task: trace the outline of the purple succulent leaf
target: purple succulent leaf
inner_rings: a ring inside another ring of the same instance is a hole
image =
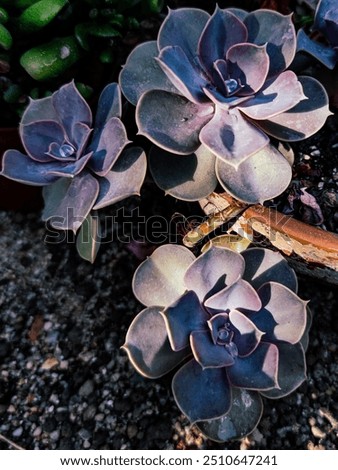
[[[301,101],[307,99],[303,92],[302,86],[294,72],[288,70],[282,73],[275,78],[267,81],[262,90],[253,97],[238,106],[241,111],[250,118],[256,120],[268,119],[280,114],[294,107]]]
[[[206,71],[212,76],[213,74],[213,63],[220,59],[224,59],[229,48],[235,44],[239,43],[246,42],[248,33],[243,23],[232,13],[227,10],[221,10],[217,5],[215,11],[210,18],[205,27],[202,33],[199,41],[198,50],[199,57]]]
[[[316,41],[310,39],[303,29],[300,29],[297,34],[297,52],[305,52],[313,56],[325,66],[332,70],[337,62],[338,58],[338,52],[331,47]]]
[[[20,135],[24,147],[29,156],[35,161],[44,163],[53,161],[53,158],[48,153],[51,145],[54,141],[59,147],[64,143],[65,137],[64,132],[61,126],[56,121],[45,120],[47,121],[39,121],[25,125],[20,125]],[[70,159],[73,160],[74,156]]]
[[[278,375],[278,349],[276,345],[262,342],[261,341],[257,348],[247,357],[236,357],[233,365],[227,368],[228,377],[231,384],[236,387],[254,390],[266,390],[278,388],[277,373]]]
[[[192,201],[196,201],[211,194],[215,189],[217,185],[217,180],[215,170],[215,163],[216,157],[205,147],[201,146],[192,154],[183,156],[170,153],[153,145],[149,153],[149,165],[152,176],[156,184],[169,195],[181,200]]]
[[[315,15],[314,28],[321,32],[326,38],[330,44],[334,46],[338,46],[338,19],[337,2],[334,0],[321,0],[318,5],[316,11]]]
[[[157,378],[163,376],[183,361],[190,353],[190,348],[176,352],[172,351],[169,341],[164,320],[159,312],[159,307],[153,306],[143,310],[135,317],[128,330],[125,343],[122,347],[127,353],[132,364],[139,373],[148,378]]]
[[[259,345],[262,337],[264,335],[264,331],[260,330],[254,322],[242,313],[236,310],[232,310],[229,314],[229,319],[234,329],[234,334],[233,341],[236,345],[238,352],[239,357],[246,357],[252,354]]]
[[[246,281],[240,278],[237,282],[223,289],[211,297],[208,298],[205,303],[205,307],[210,311],[215,312],[223,312],[227,310],[232,310],[237,308],[241,308],[256,311],[261,309],[261,301],[255,289]]]
[[[324,124],[328,116],[332,114],[329,110],[328,103],[328,97],[326,92],[322,85],[315,79],[311,77],[297,77],[302,85],[305,96],[311,97],[311,99],[303,100],[293,108],[268,120],[260,121],[256,123],[261,128],[270,135],[282,141],[298,141],[306,138],[316,133]]]
[[[184,283],[188,290],[193,290],[198,296],[201,302],[226,286],[232,285],[244,273],[244,260],[241,255],[229,249],[212,246],[209,250],[201,255],[189,266],[184,277]]]
[[[163,22],[159,31],[158,38],[158,48],[160,50],[168,46],[178,46],[184,51],[190,62],[199,65],[198,58],[198,43],[203,30],[210,17],[208,13],[202,10],[194,8],[179,8],[181,9],[173,10],[169,9],[169,13]]]
[[[93,209],[100,209],[115,203],[133,195],[140,195],[140,190],[146,174],[147,163],[144,151],[139,147],[132,147],[123,151],[111,170],[105,176],[98,179],[100,186],[99,194]]]
[[[278,369],[278,383],[279,387],[271,390],[261,392],[262,395],[268,398],[276,399],[283,397],[291,393],[303,383],[306,378],[306,363],[305,354],[302,346],[299,344],[292,345],[288,343],[281,343],[283,342],[277,344],[279,352]]]
[[[233,7],[229,7],[231,8],[227,8],[227,11],[235,15],[238,19],[244,23],[245,18],[247,17],[249,13],[245,10],[239,8]]]
[[[207,99],[202,89],[207,86],[208,82],[201,74],[199,70],[189,60],[182,49],[178,46],[167,46],[161,50],[158,59],[159,64],[164,72],[178,91],[189,100],[195,103],[205,102]]]
[[[175,351],[179,351],[189,346],[189,338],[191,333],[196,330],[206,329],[209,316],[201,304],[196,294],[192,291],[187,291],[177,300],[161,312],[165,321],[171,347]]]
[[[204,89],[204,92],[208,97],[214,104],[219,106],[220,109],[224,110],[228,110],[231,108],[233,108],[241,103],[246,101],[251,97],[234,95],[232,96],[227,96],[218,89],[211,86],[209,86]],[[220,88],[225,86],[225,82],[222,78],[222,82],[219,86]]]
[[[250,95],[257,92],[264,85],[268,73],[270,60],[266,50],[266,45],[262,46],[258,46],[254,44],[242,43],[237,43],[229,49],[226,56],[228,65],[229,75],[231,78],[236,80],[241,86],[238,95],[243,96]]]
[[[61,178],[53,184],[45,187],[43,192],[43,196],[45,204],[42,216],[42,221],[49,221],[54,228],[62,230],[72,230],[75,234],[87,217],[93,206],[97,197],[99,190],[99,182],[88,172],[83,172],[73,178]]]
[[[160,147],[171,152],[181,154],[189,154],[196,151],[200,145],[199,138],[200,130],[209,122],[213,115],[213,106],[209,104],[196,104],[179,95],[159,90],[155,90],[144,93],[138,103],[136,111],[136,119],[140,134],[145,135],[147,138]]]
[[[101,237],[101,231],[100,222],[97,213],[93,210],[86,218],[81,226],[78,234],[76,240],[76,248],[79,255],[84,259],[94,264],[100,245]]]
[[[264,341],[275,343],[278,341],[284,341],[293,344],[298,343],[301,339],[305,331],[307,320],[307,302],[302,300],[292,291],[283,285],[275,282],[268,282],[258,289],[258,293],[262,301],[262,309],[258,312],[251,312],[249,317],[258,328],[265,332]]]
[[[224,415],[229,411],[232,402],[231,391],[225,368],[212,368],[202,369],[200,365],[193,359],[181,367],[175,375],[172,382],[172,387],[175,400],[179,408],[188,418],[192,422],[217,418]]]
[[[242,438],[250,434],[257,426],[261,418],[263,411],[263,403],[259,393],[243,389],[233,388],[232,389],[232,405],[227,414],[217,419],[213,420],[196,423],[200,431],[208,438],[218,442],[223,442]]]
[[[75,86],[74,82],[72,82],[63,86],[52,95],[52,102],[58,116],[60,124],[62,125],[71,144],[78,148],[80,143],[76,141],[77,135],[74,128],[75,123],[81,123],[85,124],[90,128],[92,124],[92,114],[90,108]]]
[[[90,161],[90,167],[93,172],[100,176],[104,176],[109,172],[121,153],[125,146],[131,142],[128,139],[125,127],[121,120],[116,117],[111,117],[104,127],[101,134],[96,148],[94,149],[90,146],[89,148],[93,150],[93,155]]]
[[[213,96],[210,97],[209,91],[217,96],[219,94],[222,98],[220,99],[221,103],[228,94],[228,90],[226,85],[226,81],[228,76],[228,66],[226,60],[222,59],[217,59],[212,65],[213,68],[212,73],[212,78],[215,88],[211,87],[209,83],[204,89],[204,93],[214,102],[218,104],[217,100],[215,100]]]
[[[249,204],[262,203],[279,195],[287,188],[291,180],[292,174],[291,166],[282,154],[273,146],[269,144],[254,154],[250,156],[236,168],[231,164],[220,159],[216,159],[216,174],[220,183],[225,190],[236,198]]]
[[[270,282],[280,283],[292,291],[297,293],[298,285],[297,278],[293,269],[289,265],[282,255],[278,252],[262,248],[250,248],[242,252],[242,255],[245,261],[245,271],[242,278],[247,281],[257,290],[261,288],[265,283]]]
[[[122,70],[119,77],[119,81],[121,89],[126,98],[135,106],[143,93],[152,90],[162,90],[175,93],[177,90],[162,70],[156,59],[159,53],[156,41],[149,41],[136,46],[128,57],[127,61]]]
[[[82,172],[93,154],[89,153],[83,156],[78,160],[63,163],[58,160],[54,162],[43,164],[39,163],[39,166],[42,166],[41,171],[45,171],[46,173],[54,175],[60,177],[72,178]]]
[[[296,35],[294,26],[290,15],[285,16],[275,11],[262,9],[249,13],[245,19],[244,22],[248,30],[248,42],[260,45],[267,44],[267,52],[270,58],[269,77],[277,75],[286,69],[290,65],[294,58],[296,50]]]
[[[203,369],[210,368],[214,368],[227,367],[233,364],[234,360],[231,354],[227,350],[224,345],[214,344],[211,338],[210,331],[204,330],[194,331],[191,333],[190,340],[191,348],[195,359]]]
[[[83,153],[84,153],[86,145],[90,136],[92,132],[92,129],[86,124],[79,122],[78,122],[74,124],[73,129],[73,133],[74,139],[77,143],[77,150],[76,154],[77,158],[80,158]]]
[[[171,304],[175,301],[186,291],[183,280],[188,267],[195,260],[195,256],[185,247],[177,245],[171,245],[167,244],[161,246],[154,251],[150,257],[140,264],[135,273],[133,279],[133,291],[138,300],[146,306],[157,305],[165,307]]]
[[[98,129],[103,129],[108,120],[112,117],[116,117],[121,118],[122,112],[122,106],[121,91],[119,85],[116,83],[110,83],[105,87],[100,95],[98,103],[97,110],[95,118],[95,123],[94,127]]]
[[[307,307],[307,320],[305,330],[303,335],[300,341],[301,346],[302,345],[304,352],[306,352],[308,348],[309,342],[309,335],[310,329],[312,325],[312,313],[309,307]]]
[[[54,107],[53,104],[52,96],[47,96],[47,97],[35,100],[30,99],[29,103],[24,112],[21,119],[20,126],[21,126],[37,122],[38,121],[52,121],[59,122],[58,116]]]
[[[46,151],[46,156],[50,157],[50,159],[45,161],[53,161],[58,160],[64,163],[67,162],[72,162],[76,161],[76,154],[75,156],[74,151],[73,147],[68,144],[61,145],[55,142],[52,142],[49,146],[47,153]],[[69,156],[65,156],[68,152]]]
[[[1,176],[3,176],[12,180],[29,185],[38,186],[44,186],[55,182],[59,177],[55,175],[48,173],[48,169],[58,167],[60,163],[56,162],[42,164],[33,160],[28,156],[16,150],[9,149],[3,155]]]
[[[236,168],[251,155],[259,151],[268,144],[269,139],[265,134],[243,117],[237,109],[226,110],[216,105],[216,110],[213,117],[202,129],[199,136],[202,143],[205,146],[218,157],[226,162]]]

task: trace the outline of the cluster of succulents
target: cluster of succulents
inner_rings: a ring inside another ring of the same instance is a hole
[[[71,230],[76,233],[93,211],[114,203],[134,194],[138,194],[144,179],[146,170],[146,156],[140,147],[126,147],[129,143],[124,125],[120,119],[122,109],[121,96],[118,84],[114,83],[106,86],[100,97],[94,125],[90,108],[78,91],[72,81],[48,97],[31,101],[23,114],[20,126],[20,135],[27,155],[13,149],[7,150],[3,157],[3,166],[1,174],[6,177],[29,185],[44,186],[43,194],[45,203],[42,218],[58,229]],[[92,253],[88,259],[94,260],[90,244],[97,246],[99,235],[94,238],[88,237],[89,242],[86,252]],[[90,223],[85,225],[91,234]],[[82,246],[79,253],[84,253]]]
[[[311,77],[299,76],[288,68],[296,57],[297,39],[291,16],[264,9],[249,13],[237,8],[221,9],[217,6],[213,14],[194,8],[170,10],[159,31],[157,40],[142,43],[132,51],[120,73],[119,82],[107,85],[100,95],[94,121],[90,108],[72,80],[49,96],[31,100],[23,113],[19,130],[25,153],[12,149],[5,151],[1,176],[27,184],[43,187],[44,207],[42,218],[58,230],[70,230],[78,234],[77,248],[80,256],[94,262],[100,240],[96,211],[140,192],[146,174],[147,160],[154,182],[169,195],[181,200],[197,201],[209,195],[219,184],[235,198],[247,204],[263,203],[283,193],[292,179],[292,164],[277,147],[278,141],[299,141],[317,132],[330,114],[327,94],[321,83]],[[207,436],[217,441],[240,438],[250,433],[258,425],[263,410],[262,397],[276,399],[292,393],[306,378],[305,354],[311,317],[306,302],[298,297],[295,273],[280,254],[263,248],[251,248],[240,252],[212,245],[197,258],[188,248],[178,245],[162,245],[141,264],[134,275],[133,290],[138,300],[146,306],[131,323],[124,346],[135,369],[147,378],[157,378],[177,368],[172,381],[173,394],[179,409]],[[68,43],[47,46],[68,52],[69,66],[80,57],[82,50],[91,50],[90,38],[111,38],[117,33],[124,10],[140,5],[152,12],[160,11],[163,1],[131,0],[127,2],[88,0],[93,22],[79,20],[73,36],[54,40]],[[38,21],[48,23],[75,10],[77,2],[42,0],[38,1],[16,0],[13,7],[24,10],[17,20],[28,33]],[[322,0],[317,9],[314,28],[324,34],[330,46],[316,45],[315,53],[325,54],[324,64],[332,68],[337,60],[337,13],[331,0]],[[134,107],[139,134],[148,138],[150,149],[147,156],[142,148],[131,145],[122,118],[122,93]],[[12,47],[5,10],[0,10],[0,45],[7,50]],[[29,50],[21,59],[22,65],[38,80],[46,78],[44,69],[28,60],[34,54]],[[305,31],[298,32],[298,49],[313,53]],[[46,8],[49,15],[37,15]]]
[[[146,308],[137,315],[129,328],[124,346],[134,367],[146,377],[155,378],[162,376],[183,362],[183,364],[173,377],[172,388],[177,405],[192,423],[196,423],[207,436],[220,441],[238,438],[250,433],[256,426],[262,414],[262,404],[261,395],[270,398],[279,398],[292,392],[304,381],[306,368],[304,351],[307,341],[307,304],[296,295],[297,283],[294,273],[280,254],[260,248],[248,249],[240,254],[228,249],[214,246],[197,258],[185,247],[174,245],[163,245],[141,264],[135,273],[133,281],[134,294]]]
[[[243,201],[250,203],[263,202],[278,195],[286,189],[291,179],[291,167],[282,154],[271,144],[269,136],[284,141],[297,141],[310,136],[321,128],[329,114],[327,96],[321,84],[311,77],[298,77],[291,71],[286,69],[294,59],[296,48],[296,34],[291,18],[269,10],[260,10],[249,13],[236,9],[220,10],[217,6],[212,16],[202,10],[190,8],[170,11],[159,32],[157,40],[140,44],[131,54],[120,76],[121,89],[128,100],[136,106],[136,119],[140,132],[155,144],[149,155],[150,167],[154,180],[167,192],[180,199],[200,199],[214,190],[218,181],[226,191]]]

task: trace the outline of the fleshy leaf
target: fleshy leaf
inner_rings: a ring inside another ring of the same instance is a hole
[[[246,95],[250,95],[259,91],[265,82],[268,73],[270,60],[266,50],[266,46],[259,46],[252,44],[236,44],[227,51],[227,60],[229,72],[229,76],[237,81],[242,87],[238,93],[241,96]]]
[[[277,399],[285,396],[291,393],[303,383],[306,378],[306,362],[303,347],[299,344],[292,345],[288,343],[281,343],[283,342],[277,344],[279,352],[278,375],[278,382],[279,388],[261,392],[263,396],[268,398]]]
[[[336,50],[331,47],[311,39],[308,36],[301,28],[297,34],[297,52],[305,52],[311,55],[321,62],[323,65],[332,70],[337,62],[338,58],[338,54]]]
[[[236,357],[234,365],[227,368],[228,377],[231,384],[237,387],[255,390],[267,390],[278,387],[277,377],[278,369],[278,349],[276,345],[267,343],[261,342],[255,350],[248,357]]]
[[[241,389],[239,389],[232,387],[232,406],[226,415],[214,420],[200,422],[196,423],[201,432],[208,438],[218,442],[223,442],[231,440],[243,438],[252,432],[258,424],[261,418],[263,411],[263,404],[259,393],[252,391]]]
[[[182,154],[189,154],[197,150],[200,145],[199,140],[199,133],[202,128],[213,117],[213,106],[209,104],[196,104],[179,95],[159,90],[154,90],[143,94],[138,104],[136,112],[136,119],[139,129],[139,133],[146,136],[147,138],[160,147],[172,152]]]
[[[219,181],[225,190],[239,200],[250,204],[261,203],[279,195],[287,188],[291,180],[292,174],[291,167],[288,162],[280,152],[273,146],[269,144],[240,163],[237,169],[232,165],[220,159],[216,160],[216,173]]]
[[[142,94],[150,90],[164,90],[170,92],[177,92],[177,91],[165,74],[158,63],[155,59],[159,53],[156,41],[149,41],[136,46],[128,57],[127,61],[122,70],[119,77],[119,81],[123,94],[135,107]]]
[[[95,128],[99,129],[103,129],[103,128],[110,118],[115,117],[121,118],[122,112],[122,104],[120,86],[116,83],[111,83],[106,86],[103,90],[99,98],[95,120]]]
[[[288,71],[282,73],[272,80],[268,80],[261,91],[252,98],[239,105],[238,108],[251,119],[268,119],[286,111],[294,107],[302,100],[306,99],[300,82],[294,72],[288,70]]]
[[[53,174],[48,173],[48,170],[52,168],[58,168],[61,164],[55,161],[51,163],[42,164],[33,160],[29,157],[16,150],[8,150],[3,154],[1,175],[12,180],[20,182],[29,185],[38,186],[42,186],[50,184],[56,181],[60,177]]]
[[[80,122],[90,127],[92,123],[92,114],[88,105],[75,86],[73,81],[72,82],[63,86],[52,95],[52,101],[58,116],[59,120],[66,132],[66,134],[72,144],[78,146],[73,133],[73,128],[74,124]]]
[[[116,117],[111,117],[104,127],[101,134],[96,148],[90,161],[90,167],[98,176],[105,176],[114,164],[125,146],[130,142],[127,137],[126,130],[121,120]]]
[[[258,45],[262,45],[267,44],[267,52],[270,58],[270,63],[269,76],[273,76],[285,70],[291,63],[295,55],[296,47],[296,35],[294,26],[292,22],[291,15],[285,16],[277,12],[269,10],[261,9],[248,14],[244,21],[248,31],[248,41]]]
[[[211,296],[219,290],[223,289],[224,285],[229,286],[235,282],[244,273],[244,261],[241,255],[226,248],[214,247],[214,246],[197,258],[189,267],[185,275],[184,280],[186,287],[196,293],[201,301]]]
[[[213,315],[207,323],[210,330],[211,337],[214,344],[216,344],[219,338],[219,333],[220,329],[227,327],[228,324],[229,326],[229,316],[225,309],[224,309],[222,313],[220,313]]]
[[[263,335],[264,335],[264,330],[261,331],[255,323],[249,319],[243,314],[236,310],[232,310],[229,315],[229,319],[231,323],[234,328],[234,334],[233,341],[236,345],[238,350],[239,357],[245,357],[253,353],[259,344]]]
[[[179,8],[181,9],[173,10],[169,9],[169,13],[163,22],[159,31],[158,38],[158,46],[160,50],[168,46],[179,46],[185,53],[189,60],[193,63],[197,60],[198,53],[197,55],[198,42],[202,32],[207,22],[210,17],[208,13],[202,10],[194,8]]]
[[[306,138],[316,133],[324,124],[330,113],[328,105],[328,97],[326,92],[322,85],[315,79],[311,77],[297,77],[303,87],[304,95],[312,99],[303,100],[293,108],[268,120],[256,122],[266,132],[277,139],[285,141],[298,141]]]
[[[48,155],[47,155],[50,145],[54,142],[61,146],[64,141],[64,132],[61,126],[56,122],[47,120],[28,124],[20,127],[20,135],[25,149],[30,157],[34,160],[40,162],[50,162],[54,159]]]
[[[145,178],[147,165],[145,152],[139,147],[132,147],[123,151],[111,170],[103,177],[99,179],[100,187],[99,194],[93,209],[100,209],[124,199],[133,195],[139,195],[141,187]]]
[[[45,205],[42,215],[42,220],[49,221],[54,228],[65,230],[72,230],[75,234],[88,215],[94,204],[99,191],[99,182],[88,172],[83,172],[73,178],[61,178],[53,184],[45,187],[43,193]]]
[[[192,201],[196,201],[211,194],[215,189],[217,185],[217,180],[215,170],[215,162],[216,158],[205,146],[200,146],[193,154],[183,156],[170,153],[153,145],[149,153],[149,165],[152,176],[157,185],[168,194],[180,200]]]
[[[191,346],[195,359],[200,365],[204,369],[209,368],[213,368],[226,367],[231,365],[235,362],[231,355],[223,345],[214,344],[211,338],[210,331],[205,330],[203,331],[193,331],[190,338]]]
[[[203,88],[207,86],[207,81],[203,77],[198,69],[195,68],[183,51],[179,46],[168,46],[161,50],[158,59],[160,66],[178,91],[189,100],[196,103],[208,101],[203,91]]]
[[[305,330],[303,335],[300,341],[301,346],[302,345],[304,352],[306,352],[308,348],[309,342],[309,334],[312,324],[312,313],[309,307],[307,307],[307,320]]]
[[[81,226],[76,240],[76,248],[79,255],[84,259],[92,263],[95,261],[100,245],[101,233],[100,226],[100,222],[96,212],[95,211],[90,212]]]
[[[238,281],[228,287],[225,288],[206,300],[205,307],[214,311],[222,312],[239,308],[242,308],[256,311],[261,309],[261,302],[259,296],[250,284],[246,281],[239,279]]]
[[[195,330],[207,329],[207,321],[209,316],[202,306],[196,294],[192,291],[187,291],[176,301],[161,312],[163,315],[166,325],[171,346],[174,351],[177,351],[189,346],[189,338],[191,333]]]
[[[122,348],[126,350],[129,358],[132,364],[139,373],[148,378],[157,378],[164,375],[174,368],[188,356],[190,351],[187,349],[177,352],[172,351],[168,338],[165,323],[159,312],[160,308],[155,306],[147,308],[142,311],[135,317],[128,330],[125,343]]]
[[[165,307],[171,304],[179,298],[186,290],[183,282],[185,273],[189,265],[195,260],[195,256],[186,248],[181,245],[163,245],[156,249],[151,256],[144,261],[138,268],[135,273],[133,279],[133,291],[138,300],[146,306],[157,305]]]
[[[29,103],[23,114],[21,119],[20,126],[21,126],[37,122],[38,121],[53,121],[58,122],[58,116],[54,107],[53,104],[52,96],[48,96],[37,100],[30,99]]]
[[[245,271],[242,278],[246,280],[257,290],[264,284],[268,282],[274,282],[282,284],[294,292],[297,292],[298,285],[297,278],[293,269],[289,265],[282,255],[278,252],[262,248],[250,248],[242,252],[242,255],[245,261]]]
[[[322,32],[330,44],[334,46],[338,46],[338,19],[337,4],[335,0],[321,0],[318,4],[315,15],[314,28]]]
[[[221,160],[226,162],[236,168],[251,155],[264,148],[269,143],[269,138],[255,126],[245,119],[236,108],[229,110],[224,109],[216,105],[216,110],[213,117],[202,129],[199,136],[202,143]]]
[[[280,283],[270,282],[263,285],[258,291],[258,293],[262,300],[262,310],[258,312],[250,313],[249,318],[253,321],[256,326],[265,332],[264,341],[270,342],[283,341],[293,344],[298,343],[301,339],[305,330],[307,319],[306,307],[307,302],[303,301],[293,292]]]
[[[248,33],[243,23],[232,13],[227,10],[221,10],[217,5],[215,11],[211,17],[205,27],[199,41],[199,57],[207,72],[210,74],[213,69],[213,63],[220,59],[224,58],[229,48],[235,44],[246,42]]]
[[[186,415],[191,422],[216,418],[224,415],[230,409],[232,400],[231,396],[231,392],[225,368],[212,368],[202,369],[200,365],[193,359],[183,366],[175,375],[172,382],[173,393],[176,402],[181,411]]]

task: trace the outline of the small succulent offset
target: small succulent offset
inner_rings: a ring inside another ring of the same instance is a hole
[[[286,69],[294,58],[296,47],[296,33],[290,17],[265,9],[250,13],[237,9],[221,9],[217,7],[212,16],[200,9],[190,8],[170,10],[160,29],[157,41],[144,42],[132,51],[120,75],[121,89],[128,100],[136,106],[136,118],[140,134],[147,136],[157,147],[152,148],[149,158],[151,172],[158,185],[168,193],[180,199],[197,200],[211,193],[219,181],[225,189],[240,200],[250,203],[262,202],[280,194],[289,184],[291,177],[290,165],[283,156],[270,142],[269,135],[284,141],[297,141],[312,135],[321,128],[329,114],[326,92],[319,82],[309,77],[298,77],[291,71]]]
[[[321,33],[321,39],[325,39],[327,41],[319,41],[309,37],[303,29],[299,29],[297,36],[297,51],[305,52],[313,56],[329,69],[333,69],[338,61],[338,17],[337,0],[319,0],[315,14],[314,22],[312,30]]]
[[[36,100],[31,100],[22,117],[20,128],[21,139],[27,155],[11,148],[4,153],[1,176],[30,185],[42,186],[45,205],[42,218],[49,221],[53,227],[63,230],[72,230],[75,234],[86,219],[91,226],[90,212],[105,207],[139,192],[145,176],[146,168],[146,158],[142,149],[138,147],[125,148],[129,143],[124,125],[121,120],[121,96],[118,84],[114,83],[107,85],[100,96],[94,126],[90,108],[78,91],[73,81],[72,82],[63,86],[49,97]]]
[[[240,254],[229,249],[213,246],[197,258],[186,248],[178,245],[163,245],[141,264],[134,275],[133,288],[136,297],[147,307],[136,316],[129,328],[124,346],[133,365],[143,376],[157,379],[185,361],[173,377],[172,388],[177,405],[192,423],[196,423],[204,434],[213,440],[222,441],[239,438],[248,434],[258,425],[263,409],[261,396],[272,398],[282,397],[294,391],[306,378],[305,350],[307,346],[309,323],[306,303],[296,295],[297,281],[294,272],[280,254],[263,248],[249,248]]]

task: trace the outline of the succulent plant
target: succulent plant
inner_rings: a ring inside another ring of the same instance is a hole
[[[27,154],[11,149],[4,153],[1,175],[26,184],[44,187],[43,193],[45,205],[42,217],[50,222],[53,227],[64,230],[72,230],[75,234],[92,211],[102,208],[139,192],[146,172],[146,158],[142,149],[138,147],[125,148],[129,143],[124,125],[121,120],[121,96],[118,84],[113,83],[106,86],[100,97],[94,127],[90,108],[78,91],[73,82],[63,86],[49,97],[36,100],[31,100],[22,117],[20,128],[21,139]]]
[[[177,405],[192,423],[197,423],[204,434],[217,441],[223,441],[241,437],[250,433],[259,422],[263,409],[261,396],[272,398],[282,397],[294,391],[306,378],[306,368],[304,350],[307,346],[308,323],[307,304],[296,295],[297,281],[294,272],[280,254],[263,248],[250,248],[239,254],[229,249],[213,246],[197,258],[185,247],[176,245],[163,245],[155,250],[153,254],[138,267],[133,280],[133,289],[137,299],[147,307],[135,317],[129,328],[124,346],[133,365],[139,373],[149,378],[158,378],[183,363],[173,377],[172,388]]]
[[[287,141],[301,140],[315,133],[324,123],[329,113],[326,92],[319,82],[309,77],[298,77],[291,71],[286,69],[295,56],[296,37],[291,18],[269,10],[260,10],[250,13],[237,9],[221,9],[217,7],[212,16],[200,9],[188,8],[170,10],[160,29],[157,41],[144,42],[132,51],[120,75],[121,89],[128,100],[136,106],[136,118],[139,131],[155,144],[150,153],[150,169],[157,184],[168,193],[180,199],[197,200],[214,191],[218,180],[225,189],[240,200],[251,203],[262,202],[279,194],[287,187],[291,178],[291,166],[271,143],[268,136]]]
[[[338,60],[338,12],[336,0],[320,0],[317,6],[312,30],[321,33],[321,37],[316,39],[309,37],[303,28],[299,30],[297,36],[297,51],[305,52],[313,56],[328,68],[333,70]]]

